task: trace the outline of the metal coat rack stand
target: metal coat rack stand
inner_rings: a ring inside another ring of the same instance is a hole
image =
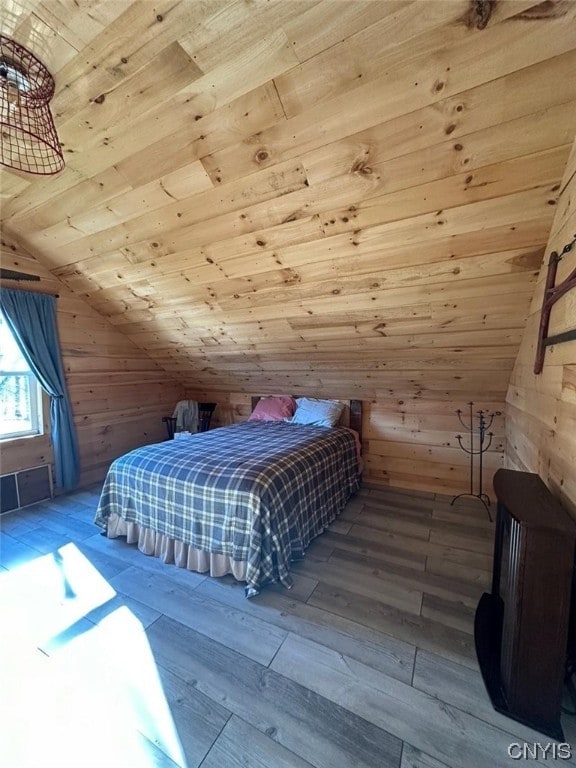
[[[456,436],[461,449],[470,456],[469,472],[470,476],[470,488],[469,492],[459,494],[452,499],[451,505],[461,497],[471,497],[479,499],[485,508],[491,522],[492,518],[490,511],[490,497],[482,492],[483,478],[483,454],[490,448],[494,435],[489,431],[496,413],[489,414],[483,410],[479,410],[476,415],[477,425],[475,425],[475,418],[473,412],[473,402],[468,402],[468,424],[462,418],[463,411],[459,408],[456,412],[460,422],[468,434],[469,446],[464,445],[464,438],[460,434]],[[474,459],[477,455],[479,457],[478,468],[478,491],[474,493]],[[475,442],[476,433],[477,437]]]

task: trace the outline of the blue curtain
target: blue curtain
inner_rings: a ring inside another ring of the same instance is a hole
[[[22,354],[42,387],[51,398],[51,433],[54,453],[56,484],[65,489],[71,489],[77,484],[79,477],[79,457],[76,434],[70,402],[68,396],[60,351],[56,319],[56,299],[52,296],[32,292],[3,289],[0,293],[0,308]]]

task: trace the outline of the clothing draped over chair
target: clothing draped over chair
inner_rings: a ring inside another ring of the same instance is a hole
[[[198,432],[198,403],[193,400],[182,400],[177,403],[173,415],[176,420],[176,431],[181,431],[194,433]]]
[[[71,489],[77,484],[79,477],[79,457],[76,432],[62,364],[56,317],[56,297],[29,291],[3,289],[0,293],[0,309],[22,354],[41,386],[51,398],[51,435],[53,444],[56,484],[64,489]]]

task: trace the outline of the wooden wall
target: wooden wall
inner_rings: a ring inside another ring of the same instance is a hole
[[[446,400],[414,400],[402,403],[391,398],[379,400],[363,400],[363,454],[365,462],[364,481],[371,485],[385,487],[389,486],[452,494],[468,491],[468,458],[458,447],[456,435],[462,432],[455,412],[457,408],[466,408],[465,402]],[[187,398],[218,403],[210,426],[224,426],[244,420],[249,416],[251,408],[251,395],[240,392],[225,393],[220,390],[205,390],[191,389],[186,392]],[[504,414],[505,403],[478,399],[476,407],[498,412],[493,424],[494,437],[491,449],[485,456],[484,491],[492,496],[491,479],[495,470],[503,465],[505,441]],[[291,394],[324,397],[329,396],[350,399],[341,387],[328,394],[324,391],[290,392]],[[271,389],[256,394],[272,394]]]
[[[547,348],[543,372],[537,376],[533,372],[541,307],[549,256],[552,251],[559,251],[576,236],[576,142],[564,176],[558,207],[520,350],[511,378],[507,399],[507,444],[506,463],[508,467],[538,473],[576,518],[576,340]],[[576,289],[572,289],[553,308],[550,325],[550,335],[576,329]],[[565,254],[559,266],[556,281],[556,285],[576,268],[576,245],[571,252]]]
[[[162,440],[166,437],[165,425],[161,423],[161,416],[173,413],[174,403],[182,397],[182,386],[169,378],[165,372],[124,335],[57,280],[24,249],[8,238],[3,238],[0,254],[1,262],[4,267],[41,276],[41,282],[0,281],[0,287],[58,294],[58,328],[69,393],[72,402],[79,443],[81,466],[81,486],[102,479],[112,459],[139,445]],[[1,470],[4,474],[47,463],[54,464],[49,429],[44,435],[3,442],[1,446]]]

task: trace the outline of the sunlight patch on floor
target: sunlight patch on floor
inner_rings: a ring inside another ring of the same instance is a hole
[[[176,764],[185,768],[186,762],[172,716],[142,624],[126,606],[119,606],[115,591],[90,562],[72,543],[53,553],[36,559],[11,571],[0,574],[0,602],[3,608],[3,630],[0,639],[0,675],[3,683],[0,710],[0,764],[12,767],[79,766],[156,766],[168,756]],[[90,615],[97,608],[97,621],[90,621]],[[161,756],[152,744],[164,751]]]
[[[0,590],[4,615],[9,618],[13,629],[17,629],[20,639],[33,644],[37,647],[83,618],[91,611],[114,597],[115,591],[74,544],[67,544],[55,552],[41,556],[0,575]]]

